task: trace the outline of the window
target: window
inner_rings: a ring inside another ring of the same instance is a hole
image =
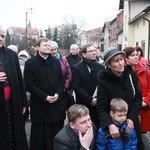
[[[141,42],[141,47],[143,51],[143,56],[145,56],[145,40],[144,40],[142,41]]]
[[[118,48],[121,52],[122,48],[122,44],[119,44],[118,47]]]

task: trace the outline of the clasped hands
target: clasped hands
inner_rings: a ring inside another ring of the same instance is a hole
[[[47,96],[46,101],[49,103],[53,103],[58,100],[59,95],[56,93],[55,92],[54,96]]]
[[[5,81],[7,77],[6,78],[6,73],[4,72],[0,72],[0,82],[5,82]]]

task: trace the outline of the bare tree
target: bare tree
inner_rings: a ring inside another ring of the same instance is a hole
[[[65,16],[63,22],[63,24],[71,24],[72,25],[75,30],[76,28],[76,33],[79,34],[79,32],[80,32],[85,28],[86,22],[84,18],[78,16],[68,15],[70,16]]]

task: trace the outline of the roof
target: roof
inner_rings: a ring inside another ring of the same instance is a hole
[[[26,32],[26,28],[18,27],[12,27],[13,32],[16,33],[25,33]],[[39,33],[37,28],[28,28],[28,29],[31,33],[38,34]]]
[[[16,33],[17,32],[21,32],[23,33],[27,30],[25,28],[19,27],[12,27],[12,30]]]
[[[103,33],[105,28],[109,29],[110,25],[110,20],[109,22],[105,22],[102,29],[102,31]]]
[[[88,34],[93,33],[101,32],[102,31],[102,27],[97,28],[93,29],[87,31]]]
[[[149,11],[150,11],[150,6],[149,6],[146,8],[138,14],[132,19],[127,23],[130,24],[131,24],[137,20],[141,17],[146,13]]]

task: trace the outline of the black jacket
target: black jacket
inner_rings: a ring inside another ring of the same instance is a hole
[[[71,67],[81,61],[82,58],[81,57],[79,54],[75,55],[69,54],[70,55],[66,56],[66,58],[69,64],[71,69],[73,68]]]
[[[93,70],[94,70],[92,75],[90,74],[86,64],[82,61],[72,67],[72,82],[73,90],[75,91],[76,97],[76,103],[85,105],[86,106],[89,108],[90,114],[92,121],[92,123],[93,121],[98,128],[98,118],[97,116],[96,107],[94,107],[90,104],[93,98],[94,97],[92,97],[96,89],[97,85],[97,75],[100,70],[104,70],[104,65],[102,65],[96,62],[96,63]]]
[[[70,126],[68,123],[67,125],[65,125],[63,129],[59,131],[57,135],[55,136],[54,141],[54,149],[52,150],[87,150],[83,147],[82,147],[79,141],[79,137]],[[93,129],[94,135],[93,140],[90,147],[90,150],[95,150],[96,146],[96,144],[97,130],[94,124],[93,125]]]
[[[26,86],[27,90],[31,93],[31,121],[34,123],[55,123],[60,120],[61,116],[61,111],[60,107],[59,100],[51,104],[46,101],[46,97],[49,95],[52,96],[56,93],[60,96],[62,95],[64,88],[64,78],[62,74],[61,68],[59,60],[55,58],[50,55],[49,56],[46,60],[42,58],[38,53],[36,56],[26,61],[25,65],[24,76]]]
[[[104,66],[96,62],[96,66],[95,64],[93,75],[91,77],[91,74],[90,74],[86,65],[82,60],[81,62],[73,66],[72,71],[72,82],[73,88],[76,94],[76,99],[77,103],[83,104],[87,106],[90,106],[90,104],[92,100],[92,95],[93,95],[95,90],[97,86],[97,75],[100,70],[104,70]]]
[[[139,112],[141,107],[142,99],[141,91],[139,90],[138,81],[136,74],[130,65],[126,65],[124,71],[120,77],[118,77],[108,68],[106,68],[106,70],[99,72],[98,77],[98,96],[97,94],[98,99],[97,110],[99,117],[100,123],[100,127],[101,125],[102,129],[106,129],[110,124],[113,124],[110,114],[109,115],[110,109],[110,102],[112,98],[121,98],[126,101],[129,107],[127,118],[131,119],[134,123],[135,129],[137,133],[138,140],[140,144],[141,140],[140,129],[138,117]],[[135,95],[134,95],[132,86],[129,78],[129,74],[131,74],[135,90]]]

